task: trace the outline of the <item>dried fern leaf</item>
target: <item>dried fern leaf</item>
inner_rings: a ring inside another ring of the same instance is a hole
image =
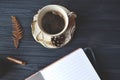
[[[20,40],[22,39],[23,35],[23,29],[17,19],[16,16],[11,16],[12,20],[13,28],[13,39],[15,48],[18,48],[19,46]]]

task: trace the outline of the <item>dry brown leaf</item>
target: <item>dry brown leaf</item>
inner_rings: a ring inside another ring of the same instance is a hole
[[[16,16],[11,16],[12,20],[13,28],[13,39],[15,48],[18,48],[19,47],[19,43],[23,36],[23,29],[17,19]]]

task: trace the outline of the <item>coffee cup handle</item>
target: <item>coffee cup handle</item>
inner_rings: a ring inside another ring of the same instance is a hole
[[[70,17],[73,16],[76,18],[78,16],[74,13],[76,12],[72,12],[68,13],[69,18]]]
[[[71,13],[68,13],[69,20],[69,24],[68,27],[71,28],[69,27],[74,27],[75,25],[75,20],[77,16],[74,12],[69,12]]]

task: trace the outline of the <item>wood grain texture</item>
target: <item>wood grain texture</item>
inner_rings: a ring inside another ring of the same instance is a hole
[[[19,58],[19,59],[27,61],[29,63],[25,66],[13,65],[8,65],[11,67],[10,69],[0,80],[23,80],[30,75],[39,70],[58,59],[76,49],[80,47],[84,48],[85,47],[91,47],[95,53],[96,56],[98,60],[98,64],[100,65],[101,70],[104,80],[119,80],[120,78],[120,36],[119,38],[120,32],[120,1],[118,0],[0,0],[0,58],[4,58],[7,56],[13,56]],[[37,43],[33,38],[31,32],[31,28],[30,26],[32,22],[33,15],[35,15],[39,9],[48,4],[58,4],[62,5],[75,12],[76,12],[77,16],[77,26],[76,31],[74,37],[71,42],[64,47],[63,47],[59,49],[48,49],[44,48],[41,44]],[[18,17],[24,30],[24,36],[22,40],[18,49],[15,49],[13,44],[12,37],[12,29],[11,16],[14,15]]]

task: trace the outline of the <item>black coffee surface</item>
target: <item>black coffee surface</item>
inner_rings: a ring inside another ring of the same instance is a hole
[[[58,33],[62,31],[65,25],[64,19],[58,15],[56,14],[51,13],[53,12],[48,12],[43,16],[42,21],[42,26],[44,31],[50,34],[54,34]]]

